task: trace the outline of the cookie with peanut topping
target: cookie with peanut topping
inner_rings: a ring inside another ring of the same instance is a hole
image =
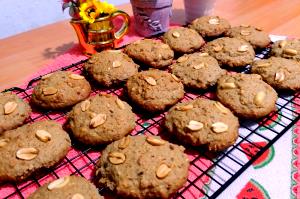
[[[275,103],[278,97],[276,91],[269,85],[263,81],[260,75],[254,74],[242,74],[230,74],[223,76],[218,80],[217,87],[217,97],[220,101],[223,104],[234,112],[237,116],[245,118],[252,119],[260,118],[267,115],[276,109]]]
[[[248,25],[239,25],[241,26],[232,27],[228,32],[226,35],[230,37],[238,38],[243,39],[250,43],[253,47],[254,49],[265,48],[271,43],[271,41],[269,35],[261,29],[259,28]]]
[[[129,78],[126,84],[127,91],[128,95],[132,101],[137,105],[145,110],[152,112],[162,111],[178,102],[184,95],[184,90],[183,85],[180,81],[176,76],[165,71],[155,69],[151,69],[153,70],[143,71],[138,73]]]
[[[165,125],[169,132],[177,137],[177,139],[184,143],[195,146],[203,146],[207,147],[211,151],[219,151],[224,150],[234,144],[238,137],[239,122],[237,117],[233,115],[233,113],[219,102],[203,98],[199,98],[194,100],[182,103],[177,104],[168,111],[166,118]]]
[[[107,87],[118,84],[125,81],[131,76],[138,72],[138,65],[134,63],[132,59],[126,54],[118,50],[107,50],[94,54],[85,64],[85,68],[88,72],[99,84]]]
[[[0,170],[0,182],[7,181],[19,181],[24,179],[43,168],[49,168],[55,165],[65,157],[71,145],[71,141],[68,134],[62,129],[61,125],[53,121],[41,121],[31,124],[27,124],[13,130],[5,131],[0,137],[0,155],[1,159]]]
[[[181,57],[175,63],[170,66],[172,74],[178,77],[186,87],[200,89],[206,89],[216,84],[218,78],[225,74],[225,70],[221,69],[217,61],[214,57],[210,56],[206,53],[194,53],[192,54],[188,54]]]
[[[47,75],[42,78],[34,88],[32,96],[32,103],[37,106],[46,109],[62,109],[73,105],[87,98],[91,91],[91,87],[89,83],[85,78],[86,77],[76,74],[69,71],[59,71]]]
[[[105,187],[114,192],[120,197],[131,198],[139,198],[143,199],[160,198],[167,199],[186,183],[188,175],[189,161],[187,155],[184,154],[184,147],[173,144],[161,139],[156,136],[148,136],[141,135],[139,136],[129,136],[114,142],[107,146],[102,153],[100,159],[97,163],[96,176],[96,183],[101,187]]]
[[[10,130],[16,128],[24,123],[25,121],[29,116],[31,112],[31,109],[29,105],[21,99],[15,94],[8,92],[6,93],[0,93],[0,134],[7,130]]]
[[[65,198],[72,199],[104,199],[103,197],[99,195],[98,191],[94,185],[90,182],[84,178],[79,176],[66,176],[45,184],[41,187],[37,189],[34,193],[29,196],[28,199],[67,199]]]
[[[235,38],[223,37],[224,38],[219,38],[207,43],[203,48],[202,51],[207,53],[217,59],[220,65],[234,68],[237,67],[243,67],[247,65],[252,63],[255,57],[255,53],[253,48],[250,43],[242,39]]]
[[[300,88],[300,63],[294,60],[280,57],[271,57],[267,59],[258,60],[254,61],[253,65],[252,66],[251,72],[254,73],[258,74],[262,76],[263,80],[276,89],[283,90],[289,90],[298,91]]]
[[[174,57],[174,53],[170,46],[161,42],[157,40],[151,39],[142,39],[144,40],[139,40],[128,45],[124,50],[125,53],[135,60],[154,68],[163,68],[171,64]]]
[[[217,37],[222,36],[228,32],[231,26],[229,22],[225,19],[218,16],[203,16],[194,20],[189,26],[189,28],[196,30],[201,36],[205,38],[210,37]]]
[[[272,44],[272,48],[271,55],[278,57],[281,57],[291,59],[298,61],[300,61],[300,39],[293,39],[289,40],[283,40],[277,41]]]
[[[88,144],[94,145],[111,143],[116,140],[120,139],[131,132],[135,127],[135,115],[132,111],[130,106],[125,102],[121,100],[116,96],[109,94],[101,94],[92,97],[74,106],[72,110],[68,115],[68,126],[73,133],[74,137],[83,143]]]
[[[195,30],[183,27],[175,27],[177,28],[168,29],[170,30],[166,32],[163,37],[163,41],[169,45],[175,52],[182,53],[190,53],[195,51],[199,49],[205,42],[203,39]]]

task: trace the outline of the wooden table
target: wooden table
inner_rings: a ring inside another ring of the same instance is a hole
[[[46,63],[57,56],[63,53],[74,44],[78,42],[75,33],[72,28],[66,20],[23,33],[15,36],[0,40],[0,65],[1,69],[0,80],[0,90],[21,84],[29,75],[37,71]],[[300,10],[300,0],[216,0],[215,14],[225,17],[234,25],[242,24],[252,24],[262,28],[268,32],[273,34],[292,35],[300,38]],[[174,22],[184,23],[184,19],[183,0],[174,0],[173,8],[174,10],[172,20]],[[120,9],[124,10],[130,14],[132,13],[130,4],[126,4],[119,7]]]

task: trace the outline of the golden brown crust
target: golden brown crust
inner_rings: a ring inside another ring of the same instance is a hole
[[[264,48],[268,46],[271,42],[269,35],[265,32],[260,29],[256,28],[257,27],[250,26],[240,25],[242,26],[233,27],[228,31],[227,36],[236,38],[243,39],[250,43],[253,47],[255,49],[260,48]]]
[[[230,110],[218,102],[211,100],[200,98],[198,99],[178,104],[171,108],[167,114],[166,117],[165,125],[169,132],[175,135],[181,142],[195,146],[207,146],[210,151],[219,151],[224,150],[233,145],[238,137],[238,131],[239,125],[238,118],[234,116]],[[223,124],[224,129],[216,130],[217,127],[221,128]]]
[[[211,56],[200,53],[192,53],[194,54],[185,55],[179,58],[177,62],[170,66],[172,73],[179,78],[186,87],[193,88],[202,89],[206,89],[216,84],[217,80],[223,75],[225,74],[225,70],[221,69],[216,59]]]
[[[68,117],[69,126],[71,129],[75,138],[84,143],[93,145],[109,143],[116,140],[120,139],[131,132],[135,126],[135,115],[132,111],[130,106],[125,102],[120,100],[117,96],[110,95],[97,95],[86,100],[74,106]],[[100,114],[98,118],[99,123],[93,126],[91,124],[92,120],[97,121],[96,117]],[[84,103],[89,103],[89,105],[84,107]],[[99,121],[100,119],[103,121]]]
[[[153,112],[159,111],[163,110],[169,106],[173,105],[178,102],[182,97],[183,99],[184,93],[183,84],[174,79],[170,73],[163,71],[153,69],[151,70],[140,72],[129,78],[126,85],[127,89],[128,95],[134,103],[146,110]]]
[[[217,96],[220,101],[221,102],[235,113],[237,116],[245,118],[252,119],[260,118],[267,115],[271,112],[275,110],[276,107],[275,104],[278,97],[276,91],[268,84],[261,80],[261,76],[254,74],[232,74],[221,77],[218,81],[217,92]]]
[[[273,46],[272,44],[272,49],[271,53],[273,56],[296,60],[296,61],[300,61],[300,39],[294,39],[290,40],[283,40],[274,42]]]
[[[253,65],[252,66],[251,72],[254,73],[260,74],[262,76],[263,80],[276,89],[278,89],[291,90],[296,91],[300,89],[300,63],[296,61],[279,57],[271,57],[268,59],[258,60],[254,61]]]
[[[142,135],[143,136],[130,136],[123,139],[128,139],[128,145],[124,148],[119,146],[123,146],[124,140],[116,141],[106,147],[102,154],[100,159],[97,164],[98,168],[96,172],[96,180],[100,187],[104,186],[115,192],[120,196],[131,198],[138,198],[142,199],[151,198],[162,198],[167,199],[180,188],[183,186],[187,179],[188,175],[189,162],[187,156],[183,153],[184,148],[166,141],[161,142],[164,144],[153,144],[156,143],[162,143],[160,142],[153,142],[153,138],[162,141],[159,137],[149,136],[152,140],[148,141],[147,137]]]
[[[205,42],[203,39],[195,30],[187,28],[181,27],[177,27],[171,29],[165,33],[163,37],[163,41],[169,45],[175,52],[182,53],[190,53],[195,51],[199,49]]]
[[[220,65],[224,66],[235,67],[243,67],[247,65],[252,63],[255,57],[255,53],[253,48],[252,47],[249,43],[242,39],[234,38],[224,37],[222,38],[216,39],[212,41],[207,43],[203,48],[202,51],[205,52],[209,53],[209,54],[217,59]]]
[[[221,36],[227,33],[231,26],[227,20],[218,16],[203,16],[201,17],[196,19],[188,26],[193,29],[194,29],[203,37],[216,37]]]
[[[174,53],[168,45],[161,42],[157,40],[149,39],[143,39],[130,44],[124,49],[124,52],[130,56],[130,57],[143,63],[151,67],[156,68],[162,68],[167,66],[171,64],[174,56]]]
[[[32,101],[36,106],[47,109],[60,109],[68,107],[73,105],[87,98],[91,91],[91,87],[87,80],[82,76],[79,77],[75,75],[75,79],[73,73],[69,71],[60,71],[52,73],[49,77],[42,78],[38,83],[34,89],[32,96]]]
[[[12,93],[0,93],[0,134],[7,130],[10,130],[16,128],[24,123],[24,122],[29,116],[31,112],[31,110],[30,106],[16,95]]]
[[[109,87],[109,86],[118,84],[126,80],[131,76],[138,72],[138,65],[134,63],[132,59],[127,55],[120,51],[110,50],[106,50],[95,54],[89,59],[85,65],[85,68],[94,79],[101,85]]]
[[[84,196],[85,199],[103,199],[103,197],[99,195],[98,191],[95,186],[84,178],[83,177],[75,176],[68,176],[59,179],[65,179],[63,180],[68,181],[64,186],[57,188],[56,188],[49,190],[48,185],[54,181],[47,183],[38,189],[32,194],[30,195],[28,199],[64,199],[68,198],[73,199],[74,194]]]
[[[0,136],[0,140],[6,140],[6,144],[0,148],[0,155],[1,159],[0,170],[0,181],[16,181],[23,180],[34,172],[42,168],[48,168],[54,165],[64,158],[68,151],[71,144],[70,138],[66,132],[62,129],[61,125],[55,122],[51,121],[42,121],[31,124],[28,124],[18,128],[17,129],[4,132],[4,134]],[[31,160],[24,160],[24,149],[21,154],[19,150],[20,150],[25,148],[33,148],[36,155],[28,156]],[[46,131],[50,134],[51,138],[45,140],[47,141],[42,141],[40,134],[36,135],[38,130]]]

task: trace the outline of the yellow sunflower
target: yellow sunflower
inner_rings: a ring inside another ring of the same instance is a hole
[[[110,14],[116,10],[116,9],[113,5],[106,2],[101,2],[98,0],[86,0],[85,2],[80,4],[79,10],[80,10],[79,14],[83,20],[89,23],[94,23],[95,19],[101,14]]]

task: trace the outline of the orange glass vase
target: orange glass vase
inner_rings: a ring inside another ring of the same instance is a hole
[[[83,48],[86,55],[90,56],[98,51],[106,49],[110,49],[115,47],[117,43],[128,31],[130,20],[129,15],[122,11],[118,10],[109,15],[97,18],[94,23],[90,24],[81,20],[76,20],[72,19],[70,22],[74,29],[77,35],[80,44]],[[122,17],[122,24],[119,30],[115,30],[114,19],[117,17]]]

